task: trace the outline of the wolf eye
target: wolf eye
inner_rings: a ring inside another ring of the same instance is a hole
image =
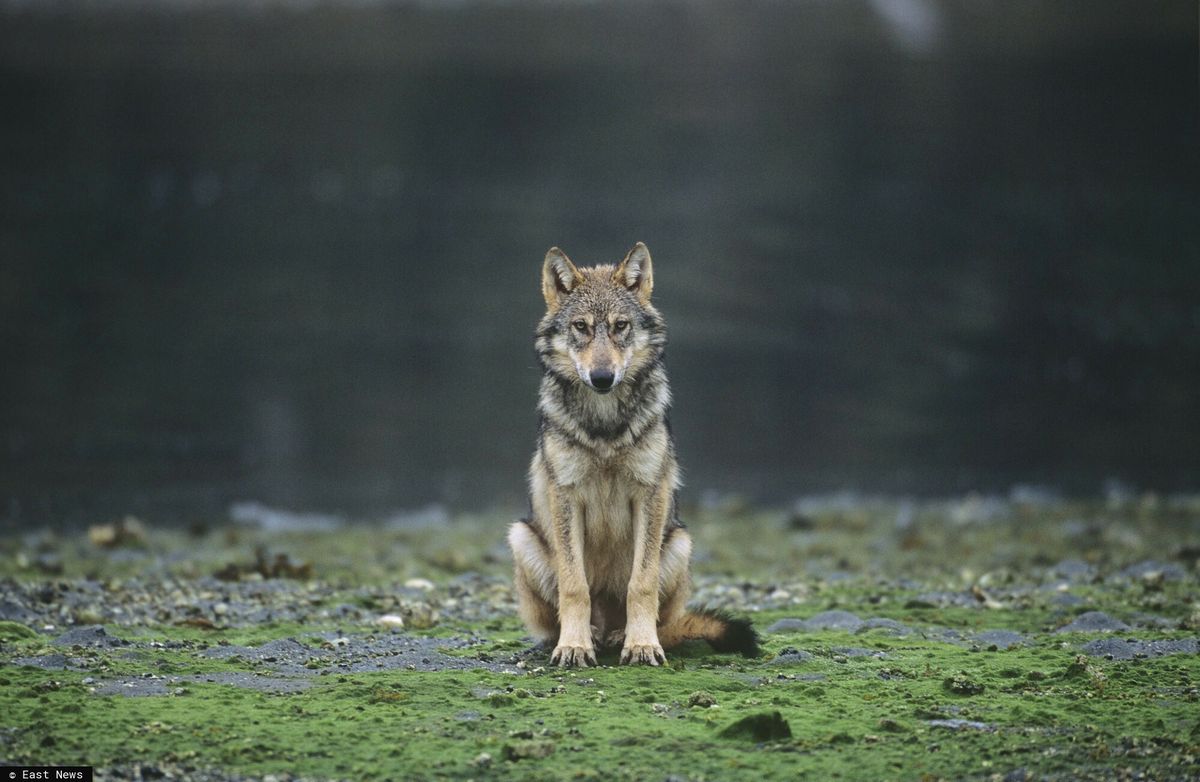
[[[617,320],[614,324],[615,331],[620,332],[624,330],[629,327],[629,321],[625,320]]]
[[[580,320],[576,320],[572,325],[576,330],[582,333],[586,333],[588,326],[586,321]]]

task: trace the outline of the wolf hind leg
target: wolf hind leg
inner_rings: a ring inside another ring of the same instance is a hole
[[[557,607],[557,580],[552,555],[541,536],[528,521],[523,520],[515,523],[509,528],[508,541],[513,554],[515,567],[514,584],[518,600],[518,611],[527,629],[541,644],[553,644],[557,639],[560,631]]]
[[[681,527],[673,527],[666,533],[660,557],[659,585],[659,614],[657,623],[660,628],[672,624],[684,615],[691,592],[691,585],[689,564],[692,551],[692,541],[688,532]]]

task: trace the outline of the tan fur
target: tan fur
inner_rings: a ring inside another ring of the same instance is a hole
[[[548,311],[539,332],[539,354],[547,371],[541,392],[542,434],[530,468],[531,519],[513,525],[507,538],[514,554],[516,587],[522,619],[538,639],[556,643],[551,660],[561,665],[594,665],[596,646],[616,640],[622,643],[621,662],[664,663],[663,647],[695,635],[684,610],[690,593],[691,538],[674,519],[674,495],[679,486],[679,472],[664,415],[671,399],[660,359],[666,332],[650,302],[653,276],[649,251],[639,242],[620,265],[578,269],[555,247],[546,254],[541,280]],[[590,388],[588,377],[597,370],[614,371],[618,379],[611,393],[601,394]]]

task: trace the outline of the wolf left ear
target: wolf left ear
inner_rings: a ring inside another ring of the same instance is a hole
[[[646,303],[650,301],[653,285],[653,277],[651,257],[648,249],[645,244],[638,241],[614,272],[614,280],[636,294],[642,302]]]

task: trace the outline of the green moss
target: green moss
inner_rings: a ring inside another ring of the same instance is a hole
[[[106,627],[135,647],[67,650],[19,624],[0,623],[0,737],[5,758],[13,761],[113,763],[180,761],[250,776],[285,772],[313,779],[652,779],[674,774],[691,779],[984,779],[1022,767],[1035,776],[1111,777],[1133,768],[1151,778],[1196,777],[1200,747],[1200,656],[1121,660],[1079,656],[1082,644],[1101,636],[1054,632],[1078,613],[1097,609],[1135,625],[1139,613],[1168,618],[1169,627],[1122,632],[1119,637],[1152,640],[1192,638],[1200,593],[1193,564],[1168,579],[1111,578],[1123,565],[1200,544],[1200,524],[1171,513],[1132,515],[1094,505],[1067,504],[1034,512],[1016,507],[1007,523],[962,524],[920,507],[906,528],[896,527],[894,508],[830,510],[795,523],[785,514],[732,509],[687,514],[697,544],[697,582],[736,585],[749,573],[762,596],[778,587],[790,596],[742,608],[734,598],[725,606],[752,618],[764,641],[764,655],[755,661],[716,653],[698,641],[671,651],[665,668],[618,667],[616,652],[603,653],[599,669],[565,672],[548,666],[545,654],[526,656],[522,673],[401,670],[345,675],[327,659],[315,659],[307,690],[283,694],[219,684],[186,682],[181,694],[135,698],[95,694],[97,684],[111,679],[232,672],[272,675],[270,664],[202,653],[218,643],[251,646],[286,637],[319,647],[315,632],[372,633],[371,614],[393,610],[390,598],[410,576],[433,580],[436,600],[484,601],[479,595],[461,595],[451,580],[462,568],[507,578],[510,565],[490,552],[502,538],[505,517],[477,519],[426,530],[349,529],[332,534],[211,533],[196,540],[174,531],[150,529],[146,550],[133,555],[90,550],[82,537],[58,542],[67,580],[86,574],[117,580],[161,567],[179,580],[208,575],[229,562],[249,562],[257,544],[313,564],[317,588],[303,598],[364,608],[368,615],[354,621],[296,622],[212,629],[183,626]],[[429,638],[471,637],[480,643],[441,650],[457,657],[504,661],[529,645],[503,584],[497,584],[498,606],[476,622],[444,610],[439,624],[419,632]],[[765,633],[778,618],[805,618],[832,608],[898,621],[915,631]],[[1067,558],[1087,560],[1099,575],[1069,584],[1070,605],[1045,574],[1046,565]],[[13,659],[66,653],[83,670],[49,671],[15,665]],[[1008,650],[971,644],[974,632],[1002,629],[1021,633],[1024,643]],[[43,577],[11,556],[0,558],[0,573],[34,581]],[[967,594],[980,583],[986,592],[971,605],[948,605],[928,593]],[[1063,522],[1082,518],[1108,535],[1080,541]],[[957,644],[937,628],[958,632]],[[807,653],[780,656],[787,646]]]
[[[37,633],[24,625],[10,621],[0,621],[0,642],[7,643],[11,643],[21,641],[27,641],[38,637]]]
[[[566,672],[537,666],[520,676],[486,673],[400,671],[315,677],[310,690],[283,695],[213,684],[188,684],[186,695],[134,698],[90,694],[80,672],[50,672],[11,666],[0,667],[0,703],[14,761],[65,762],[83,757],[97,766],[129,759],[198,761],[248,774],[292,772],[320,778],[459,778],[480,772],[480,755],[492,757],[486,773],[498,779],[643,778],[669,767],[696,779],[760,774],[765,778],[909,778],[923,774],[953,778],[1020,766],[1046,771],[1152,763],[1187,769],[1197,744],[1196,691],[1200,662],[1194,655],[1129,661],[1077,660],[1076,653],[1051,637],[1005,652],[977,652],[944,643],[878,638],[872,644],[887,656],[838,657],[830,650],[861,642],[861,636],[830,632],[806,635],[802,646],[815,656],[804,664],[783,666],[700,653],[661,669],[612,667]],[[187,650],[162,657],[184,671],[201,663]],[[930,720],[966,719],[987,729],[936,727]],[[768,648],[781,646],[784,636],[767,636]],[[970,683],[948,688],[946,681]]]

